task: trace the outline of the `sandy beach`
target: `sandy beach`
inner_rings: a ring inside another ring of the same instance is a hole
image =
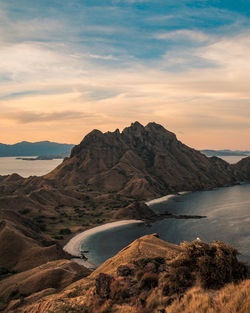
[[[179,192],[175,194],[170,194],[159,198],[153,199],[145,203],[148,205],[148,206],[156,204],[167,201],[168,200],[171,198],[182,195],[189,193],[191,192],[189,191],[181,191],[183,192]]]
[[[138,220],[120,220],[122,221],[118,221],[105,224],[92,228],[78,234],[71,239],[69,241],[64,247],[64,251],[65,251],[73,256],[79,257],[81,254],[80,247],[83,242],[90,236],[99,232],[129,224],[137,223],[141,223],[144,221]],[[82,265],[83,265],[88,268],[95,268],[96,266],[90,262],[90,261],[77,258],[73,259],[71,260],[73,260]]]

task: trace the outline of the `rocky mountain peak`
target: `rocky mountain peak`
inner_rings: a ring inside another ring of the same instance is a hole
[[[125,128],[122,132],[123,135],[128,136],[132,136],[130,135],[137,137],[141,137],[142,135],[145,131],[145,130],[144,126],[137,121],[133,123],[130,126]]]
[[[227,163],[219,159],[215,160],[207,157],[199,152],[185,145],[178,141],[174,133],[167,130],[162,126],[154,122],[148,123],[145,127],[138,122],[134,122],[120,133],[120,131],[108,132],[103,133],[98,130],[94,130],[86,136],[81,143],[72,150],[71,158],[66,160],[47,176],[61,182],[91,186],[95,190],[101,190],[107,192],[116,192],[122,195],[137,197],[140,199],[147,199],[172,192],[186,190],[198,190],[233,184],[248,178],[248,174],[243,177],[241,168],[247,168],[243,163],[239,168],[231,166]]]

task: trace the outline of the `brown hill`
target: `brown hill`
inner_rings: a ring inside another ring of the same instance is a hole
[[[103,133],[97,130],[93,131],[86,136],[80,144],[72,149],[71,156],[49,174],[45,176],[47,179],[56,180],[62,184],[73,185],[79,185],[107,192],[116,192],[122,195],[128,195],[140,198],[149,199],[172,192],[187,190],[198,190],[235,184],[242,180],[243,176],[237,171],[237,168],[230,165],[226,162],[216,157],[209,158],[197,151],[185,145],[178,141],[175,135],[156,123],[150,123],[144,127],[140,123],[136,122],[126,128],[120,133],[119,131]]]
[[[162,257],[166,259],[171,259],[177,256],[182,250],[180,246],[173,244],[169,243],[158,238],[158,234],[153,234],[149,235],[146,235],[137,239],[128,246],[123,249],[116,255],[105,262],[92,273],[89,277],[96,277],[100,273],[104,273],[112,275],[116,273],[117,266],[124,264],[131,263],[136,260],[144,258]]]
[[[245,181],[249,181],[250,179],[250,157],[245,157],[247,158],[244,158],[238,162],[238,163],[234,165],[237,171],[240,172],[243,177],[243,178]]]
[[[154,211],[149,208],[149,206],[144,203],[140,202],[135,202],[125,207],[120,209],[116,211],[114,215],[113,215],[115,219],[140,219],[147,220],[156,218],[157,216],[154,212]]]
[[[34,225],[32,228],[28,228],[20,224],[12,222],[8,220],[0,220],[0,266],[2,273],[0,274],[5,274],[18,272],[26,270],[50,261],[68,257],[68,256],[59,245],[52,241],[47,236],[35,231]]]
[[[163,241],[154,234],[141,237],[122,250],[115,256],[107,261],[89,276],[72,284],[59,293],[47,296],[39,295],[34,299],[26,297],[22,303],[18,302],[11,303],[7,312],[37,313],[50,312],[58,313],[63,312],[86,312],[100,313],[109,312],[113,313],[128,312],[141,313],[176,312],[192,312],[200,313],[211,312],[226,312],[223,307],[229,307],[231,312],[236,312],[239,305],[244,308],[240,313],[247,313],[247,299],[250,289],[249,281],[245,281],[238,286],[231,285],[223,286],[231,282],[238,283],[247,276],[247,269],[245,265],[239,262],[236,257],[237,251],[232,247],[220,242],[209,244],[197,241],[190,243],[185,242],[180,247]],[[221,286],[225,288],[220,291]]]
[[[46,263],[38,267],[32,269],[12,276],[2,281],[0,287],[0,297],[2,301],[6,302],[14,296],[16,298],[27,297],[33,294],[49,288],[53,288],[54,292],[67,286],[73,282],[88,275],[90,271],[72,261],[66,260],[59,260]]]

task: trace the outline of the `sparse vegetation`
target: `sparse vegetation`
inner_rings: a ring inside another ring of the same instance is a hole
[[[109,292],[106,298],[100,298],[97,311],[106,305],[108,309],[100,312],[112,312],[113,307],[129,303],[132,312],[143,313],[159,312],[172,313],[192,312],[199,313],[219,313],[222,306],[221,302],[229,303],[229,298],[223,298],[222,293],[218,290],[222,287],[231,282],[238,283],[248,277],[248,267],[237,260],[238,253],[236,249],[219,241],[209,244],[202,242],[195,241],[191,243],[185,242],[182,245],[182,251],[174,258],[170,260],[166,260],[162,257],[148,258],[143,258],[136,260],[131,264],[119,266],[117,272],[118,278],[109,276],[110,285],[108,287]],[[239,297],[234,301],[240,304],[239,298],[245,293],[241,291]],[[227,312],[238,312],[236,309]],[[227,285],[231,288],[235,285]],[[249,313],[246,310],[241,312]],[[130,268],[134,269],[129,271]]]
[[[19,212],[21,215],[25,215],[29,213],[30,213],[31,210],[29,209],[22,209],[24,210],[19,210]]]
[[[182,245],[183,251],[178,257],[168,264],[168,269],[165,278],[166,278],[165,293],[169,292],[170,294],[178,292],[181,293],[198,282],[203,288],[213,288],[217,289],[232,281],[237,282],[248,277],[248,267],[243,263],[237,260],[238,251],[235,248],[220,241],[217,241],[211,244],[208,244],[204,242],[195,241],[190,243],[185,241]]]
[[[150,290],[158,285],[158,275],[153,273],[147,272],[149,273],[145,273],[140,280],[139,287],[141,289],[145,289]]]
[[[61,307],[55,310],[47,312],[49,313],[87,313],[89,312],[84,305],[62,305],[64,306],[59,306]]]
[[[71,234],[71,230],[67,228],[63,228],[65,229],[61,229],[60,232],[61,235],[67,235]]]

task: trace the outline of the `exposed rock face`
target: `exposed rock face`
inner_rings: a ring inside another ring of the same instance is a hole
[[[116,192],[123,195],[131,195],[139,198],[149,199],[161,195],[176,191],[209,189],[214,187],[231,185],[241,181],[244,177],[237,168],[230,165],[226,162],[216,157],[209,158],[197,151],[185,145],[178,141],[175,135],[156,123],[150,123],[144,127],[140,123],[136,122],[126,128],[120,133],[119,131],[103,133],[97,130],[95,130],[88,134],[79,145],[73,148],[70,158],[66,160],[53,171],[45,178],[54,179],[63,183],[89,186],[94,189],[109,192]]]

